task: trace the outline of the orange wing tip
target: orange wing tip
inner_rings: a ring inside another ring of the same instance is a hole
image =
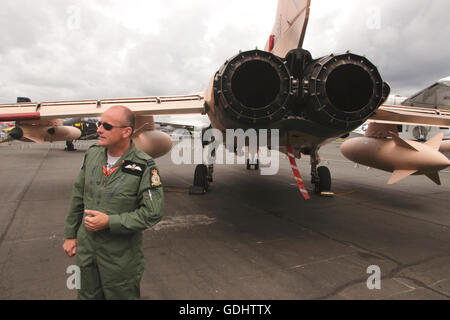
[[[404,179],[417,172],[419,170],[395,170],[388,183],[390,185],[394,184]]]

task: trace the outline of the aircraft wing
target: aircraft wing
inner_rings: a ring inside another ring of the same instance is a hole
[[[107,99],[93,100],[61,101],[52,102],[32,103],[4,104],[0,105],[0,121],[29,120],[44,120],[68,118],[78,118],[99,117],[110,107],[114,105],[122,105],[127,107],[133,111],[137,116],[142,115],[165,115],[188,114],[206,114],[204,96],[202,92],[198,94],[181,96],[171,96],[132,98]]]
[[[424,108],[401,106],[392,106],[382,105],[376,112],[376,113],[367,120],[370,122],[392,124],[410,124],[427,126],[446,127],[450,127],[450,111],[444,110]]]
[[[265,51],[268,51],[280,57],[285,57],[290,50],[302,47],[305,35],[309,17],[311,0],[279,0],[278,5],[276,20],[270,37],[266,44]]]

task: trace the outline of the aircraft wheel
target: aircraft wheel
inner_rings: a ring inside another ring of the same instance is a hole
[[[257,159],[256,162],[255,166],[255,170],[258,170],[259,168],[259,159]]]
[[[250,159],[247,159],[247,170],[251,170]]]
[[[209,187],[208,176],[208,169],[206,165],[200,164],[202,165],[197,165],[194,175],[194,184],[191,188],[190,187],[189,194],[200,195],[205,194],[207,191]]]
[[[205,188],[207,190],[209,186],[208,180],[207,177],[207,166],[202,164],[203,165],[197,165],[194,176],[194,186],[201,186]]]
[[[74,147],[73,141],[68,140],[67,142],[66,140],[66,146],[65,150],[68,151],[75,151],[76,149]]]
[[[331,190],[331,175],[330,171],[327,167],[321,166],[323,167],[318,167],[317,170],[319,178],[319,192],[330,192]]]

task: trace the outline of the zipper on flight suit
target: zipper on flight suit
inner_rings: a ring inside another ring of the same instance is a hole
[[[113,187],[109,194],[108,195],[107,200],[106,198],[106,202],[109,202],[111,200],[115,193],[118,188],[125,178],[125,175],[122,175],[121,177]]]

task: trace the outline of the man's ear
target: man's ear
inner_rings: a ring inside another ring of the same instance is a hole
[[[123,136],[123,138],[131,138],[133,134],[133,129],[131,127],[127,127],[129,128],[126,128],[126,130]]]

